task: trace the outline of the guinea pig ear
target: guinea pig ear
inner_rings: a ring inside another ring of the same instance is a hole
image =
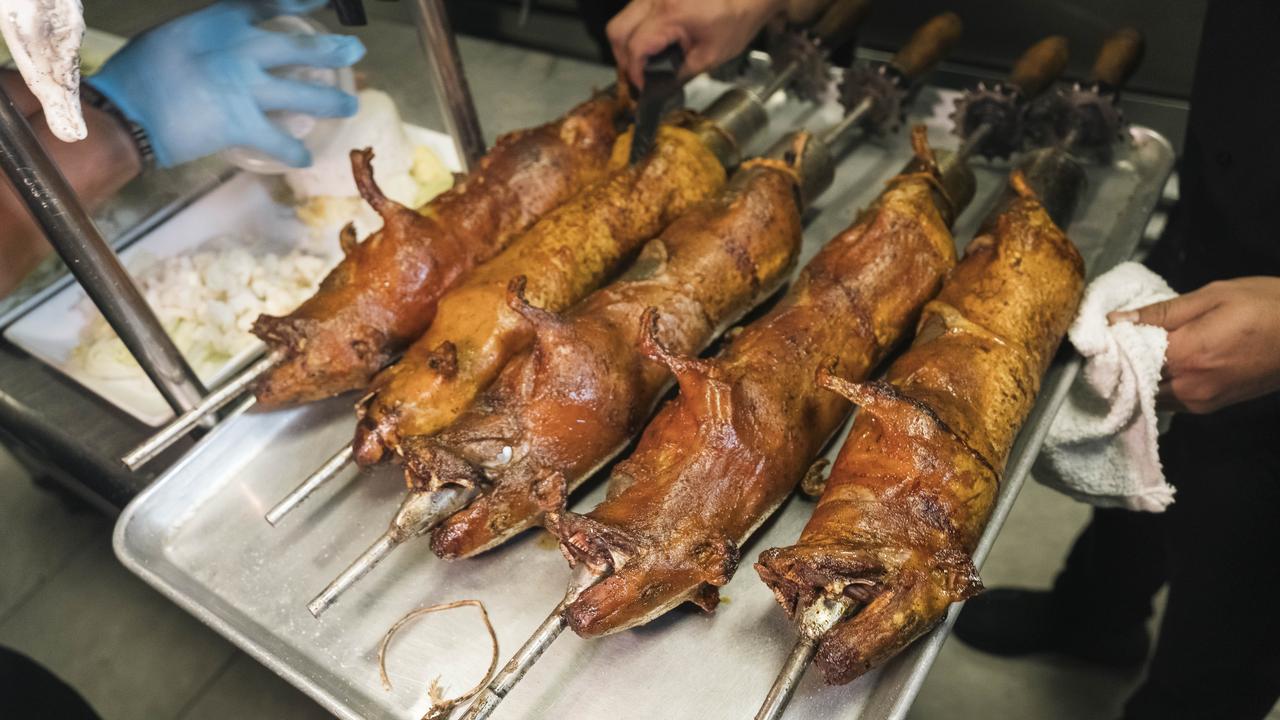
[[[527,276],[519,275],[509,280],[506,297],[507,305],[532,326],[538,340],[543,340],[546,335],[554,335],[560,333],[566,326],[566,322],[560,314],[533,306],[526,300],[525,293],[527,285]]]
[[[665,365],[675,377],[680,389],[680,402],[700,416],[710,421],[728,421],[731,415],[731,386],[716,377],[719,368],[713,360],[695,358],[671,352],[659,338],[660,314],[656,308],[650,307],[642,314],[640,342],[642,351],[649,360]]]
[[[393,216],[405,213],[418,217],[416,212],[387,197],[380,188],[374,178],[372,162],[375,154],[371,148],[351,149],[350,155],[353,177],[357,188],[361,196],[386,222]]]

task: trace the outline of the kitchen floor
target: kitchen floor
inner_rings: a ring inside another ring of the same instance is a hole
[[[323,709],[144,584],[118,564],[111,550],[111,520],[36,486],[7,453],[0,449],[0,643],[33,657],[78,689],[106,720],[235,718],[283,720],[330,717]],[[1117,716],[1124,698],[1140,677],[1050,658],[1003,660],[974,652],[954,640],[946,644],[911,713],[912,720],[987,718],[1106,720]],[[1046,585],[1089,510],[1035,483],[1027,483],[982,573],[989,585]]]

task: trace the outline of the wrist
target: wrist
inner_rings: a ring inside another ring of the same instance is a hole
[[[137,122],[100,87],[95,83],[87,80],[81,84],[81,101],[85,106],[94,108],[111,117],[130,138],[144,170],[157,165],[154,147],[148,132]]]

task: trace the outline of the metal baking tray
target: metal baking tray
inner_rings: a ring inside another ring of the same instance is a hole
[[[424,540],[412,541],[384,563],[318,621],[307,612],[305,604],[384,528],[404,489],[398,470],[384,467],[355,481],[350,470],[274,529],[262,519],[267,508],[352,435],[351,399],[341,399],[289,411],[241,414],[223,423],[125,509],[113,540],[120,560],[143,579],[342,718],[419,718],[428,705],[426,686],[436,676],[452,695],[478,681],[489,661],[489,643],[474,608],[430,615],[405,630],[392,645],[387,662],[395,689],[383,689],[376,668],[377,647],[387,628],[413,608],[465,598],[481,599],[493,620],[505,661],[560,598],[569,574],[566,563],[544,533],[530,533],[478,559],[448,563],[433,556]],[[793,497],[743,550],[743,563],[712,616],[685,606],[642,628],[587,642],[566,632],[504,702],[496,717],[635,720],[682,718],[739,720],[754,715],[796,635],[749,565],[762,549],[796,539],[813,505]],[[1090,167],[1088,189],[1069,231],[1094,275],[1131,255],[1157,202],[1175,159],[1168,142],[1152,131],[1136,126],[1110,168]],[[951,620],[879,670],[843,687],[823,687],[816,671],[805,678],[788,712],[787,718],[903,719],[950,627]],[[835,183],[810,212],[802,263],[867,205],[910,155],[905,133],[863,142],[839,166]],[[1076,369],[1065,353],[1051,369],[1038,402],[1013,451],[995,511],[976,553],[979,563],[992,546]],[[977,164],[978,194],[955,228],[958,243],[966,243],[1005,182],[1009,164]],[[955,93],[926,87],[912,104],[912,120],[928,122],[936,147],[955,147],[945,118]],[[798,124],[819,129],[839,117],[837,109],[788,103],[776,109],[762,146]],[[590,508],[604,496],[598,480],[572,501],[574,509]],[[706,82],[690,91],[690,106],[702,107],[719,86]]]

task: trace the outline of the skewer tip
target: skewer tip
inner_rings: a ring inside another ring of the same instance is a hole
[[[309,498],[315,491],[338,475],[353,460],[354,454],[352,447],[347,444],[280,501],[265,514],[266,521],[274,527],[287,515]]]
[[[308,605],[308,609],[314,617],[318,618],[348,589],[372,570],[403,542],[428,532],[467,503],[479,491],[475,488],[452,486],[433,491],[411,491],[402,502],[387,529],[375,542],[358,557]]]
[[[307,606],[310,613],[317,619],[338,600],[340,596],[375,567],[402,542],[404,538],[399,538],[389,529],[354,561],[317,596]]]

